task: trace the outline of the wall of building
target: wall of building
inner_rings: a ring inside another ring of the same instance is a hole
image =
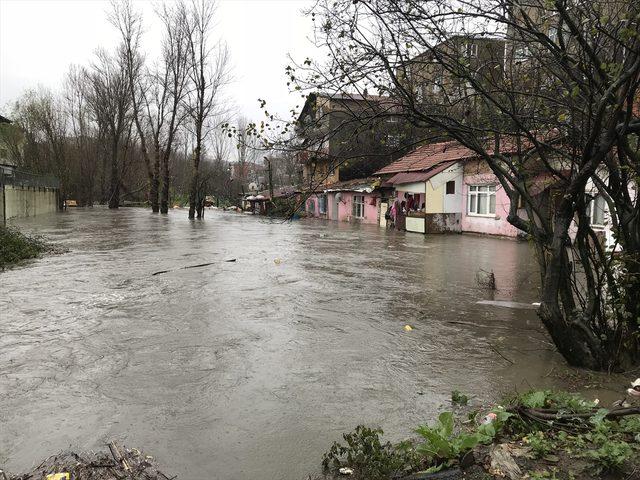
[[[341,192],[332,192],[327,195],[327,205],[328,217],[333,220],[349,222],[354,222],[372,224],[377,224],[379,221],[379,210],[380,198],[379,194],[375,193]],[[353,218],[353,197],[356,195],[364,195],[364,218]],[[339,195],[340,200],[336,203],[336,195]],[[337,218],[335,212],[336,205],[338,207]]]
[[[443,233],[452,232],[461,233],[461,221],[462,213],[434,213],[432,214],[426,214],[425,219],[425,233]]]
[[[462,204],[463,208],[462,213],[461,227],[463,232],[471,232],[512,237],[517,237],[520,231],[507,222],[507,218],[510,207],[510,201],[506,193],[493,173],[488,168],[484,162],[477,162],[469,162],[464,166],[463,195]],[[496,192],[495,196],[496,204],[495,213],[490,216],[469,215],[468,210],[468,194],[470,185],[496,185]]]
[[[328,197],[323,194],[311,194],[307,199],[305,203],[305,211],[307,214],[309,216],[317,218],[328,218],[329,208],[328,201]],[[324,209],[321,208],[323,199],[324,197]]]
[[[3,207],[0,211],[0,215],[4,214],[7,219],[29,217],[55,212],[58,207],[58,190],[50,188],[6,185],[2,187],[4,189],[3,193],[4,203]]]

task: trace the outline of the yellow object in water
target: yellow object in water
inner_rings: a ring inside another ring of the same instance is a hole
[[[405,325],[404,328],[405,331],[411,331],[414,329],[409,325]]]
[[[278,265],[281,263],[281,259],[280,258],[276,258],[275,260],[274,258],[274,262],[277,266]]]
[[[66,473],[59,473],[49,474],[46,476],[46,480],[70,480],[70,474],[65,472]]]

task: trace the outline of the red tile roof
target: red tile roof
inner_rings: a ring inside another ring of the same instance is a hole
[[[343,181],[336,182],[328,185],[324,187],[324,192],[331,191],[354,191],[373,190],[380,185],[380,179],[377,177],[368,177],[366,178],[362,178]]]
[[[403,172],[411,172],[428,170],[445,162],[451,163],[452,162],[477,157],[476,153],[455,141],[450,141],[421,146],[393,163],[375,172],[375,175],[382,175]]]
[[[411,183],[420,182],[424,182],[436,175],[455,163],[455,161],[451,161],[440,164],[433,168],[427,171],[409,172],[401,172],[396,174],[387,180],[387,183],[393,185]]]

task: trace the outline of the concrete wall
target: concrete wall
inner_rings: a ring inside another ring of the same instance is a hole
[[[427,214],[425,220],[426,229],[425,233],[439,233],[452,232],[461,233],[461,221],[462,213],[435,213],[433,214]]]
[[[29,217],[55,212],[58,206],[58,190],[50,188],[6,185],[2,187],[4,189],[3,193],[4,203],[3,207],[0,211],[0,215],[4,214],[7,219]]]

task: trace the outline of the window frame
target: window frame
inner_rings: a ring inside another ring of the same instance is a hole
[[[476,58],[478,55],[478,44],[474,42],[469,42],[467,45],[467,53],[470,59],[471,58]]]
[[[495,217],[497,207],[496,200],[497,186],[494,184],[490,185],[469,185],[467,195],[467,215],[470,216],[490,218]],[[487,213],[478,213],[480,204],[479,199],[481,194],[487,196]],[[471,211],[472,198],[475,198],[475,211]],[[493,212],[491,212],[491,199],[492,195],[494,199],[493,206]],[[479,190],[481,189],[487,189],[485,190]]]
[[[598,194],[589,198],[587,210],[588,209],[589,226],[593,228],[600,229],[606,228],[605,217],[607,204],[605,199],[602,195]],[[600,200],[602,202],[601,206],[602,216],[602,223],[594,223],[594,213],[597,205]]]
[[[456,189],[455,180],[450,180],[445,183],[445,195],[455,195],[456,193]],[[451,193],[449,190],[449,186],[452,185],[453,187]]]
[[[322,195],[318,196],[317,206],[319,214],[323,215],[328,213],[327,212],[327,196],[325,195]]]
[[[353,195],[352,200],[352,213],[354,218],[359,219],[364,219],[365,209],[365,195]],[[358,215],[358,210],[360,210],[360,215]]]

